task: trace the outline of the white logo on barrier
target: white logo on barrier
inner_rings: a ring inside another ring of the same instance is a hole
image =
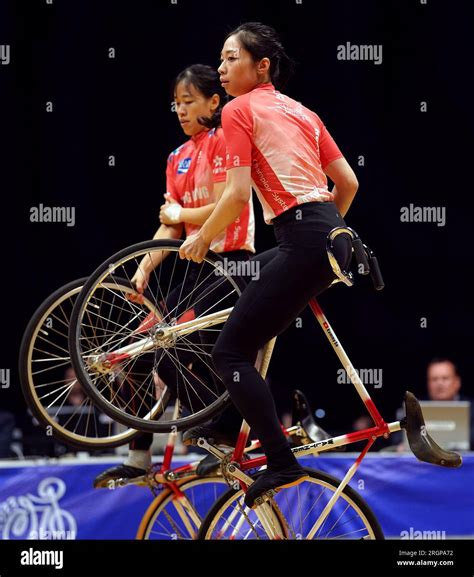
[[[17,496],[12,496],[0,504],[0,534],[2,539],[29,539],[54,540],[75,539],[77,532],[77,524],[73,515],[59,506],[59,502],[66,492],[66,484],[59,478],[49,477],[44,479],[39,483],[37,491],[38,495],[29,494]]]

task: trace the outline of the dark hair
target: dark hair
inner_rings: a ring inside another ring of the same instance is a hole
[[[295,63],[286,53],[278,34],[272,27],[263,24],[259,22],[247,22],[240,25],[226,36],[226,41],[230,36],[237,35],[243,47],[250,53],[254,60],[260,60],[266,57],[270,59],[270,79],[277,89],[284,88],[294,71]]]
[[[220,98],[219,106],[211,117],[200,117],[198,120],[199,123],[208,128],[215,128],[220,126],[221,122],[221,112],[227,98],[226,93],[220,83],[218,72],[209,65],[195,64],[188,67],[178,74],[174,83],[174,94],[178,84],[184,80],[185,86],[192,85],[207,98],[211,98],[214,94],[218,94]]]
[[[436,364],[445,363],[450,363],[453,367],[456,375],[459,376],[459,374],[457,366],[452,360],[446,357],[438,357],[431,359],[427,366],[428,370],[432,365]]]

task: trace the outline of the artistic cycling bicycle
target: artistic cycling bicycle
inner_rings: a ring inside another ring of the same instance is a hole
[[[146,241],[120,251],[100,266],[88,280],[78,297],[73,311],[69,335],[71,359],[78,378],[94,402],[108,415],[127,426],[142,430],[162,432],[187,428],[209,419],[225,407],[230,400],[210,361],[212,345],[208,340],[209,332],[217,333],[231,312],[233,303],[245,285],[244,279],[226,272],[219,257],[210,251],[201,264],[193,263],[193,282],[189,286],[176,281],[190,272],[190,261],[181,262],[178,255],[181,241]],[[221,460],[222,472],[230,487],[216,502],[201,526],[198,537],[206,539],[306,539],[350,538],[367,539],[384,538],[381,529],[373,514],[358,494],[348,484],[370,448],[377,438],[405,428],[411,450],[419,460],[447,467],[461,466],[459,454],[441,449],[427,433],[419,403],[409,391],[405,395],[406,415],[402,421],[386,423],[378,411],[317,301],[313,297],[310,307],[374,422],[371,428],[292,448],[297,457],[308,456],[366,439],[367,444],[340,482],[317,470],[307,469],[309,479],[298,485],[278,492],[272,491],[258,499],[255,508],[250,510],[243,503],[244,493],[266,463],[266,457],[242,460],[249,433],[248,425],[244,422],[234,451],[229,455],[203,438],[198,443]],[[340,234],[349,234],[360,274],[371,275],[376,291],[384,287],[376,256],[351,227],[337,227],[329,233],[327,243],[328,257],[337,281],[352,287],[354,280],[353,273],[342,270],[333,253],[333,241]],[[117,277],[130,281],[142,257],[153,259],[155,252],[165,252],[167,265],[154,272],[144,296],[132,301],[121,289]],[[169,418],[164,410],[170,396],[169,387],[157,384],[160,360],[164,358],[171,360],[176,368],[177,385],[172,392],[185,402],[186,410]],[[208,292],[198,293],[211,274],[218,280],[212,286],[220,296],[203,312],[196,314],[196,302],[207,297]],[[202,363],[212,378],[195,378],[192,367],[180,363],[181,351],[190,352]],[[166,297],[174,286],[187,287],[179,297],[180,315],[166,308]],[[274,338],[258,355],[256,366],[265,377],[275,342]]]

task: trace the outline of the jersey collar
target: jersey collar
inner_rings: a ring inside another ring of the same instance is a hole
[[[275,86],[270,82],[266,83],[263,83],[258,85],[254,90],[275,90]]]
[[[204,129],[204,130],[200,132],[196,135],[192,136],[191,139],[196,145],[207,135],[209,131],[208,129]]]

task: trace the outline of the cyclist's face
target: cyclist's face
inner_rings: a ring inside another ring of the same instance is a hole
[[[202,131],[206,128],[197,121],[201,117],[211,117],[219,105],[219,96],[216,94],[209,98],[206,97],[191,84],[180,81],[176,87],[175,98],[176,113],[181,126],[185,134],[189,136],[194,136]]]
[[[441,362],[430,365],[427,376],[428,380],[428,392],[431,400],[453,400],[460,388],[461,384],[460,378],[456,374],[454,367],[450,362]]]
[[[218,69],[220,76],[221,83],[228,94],[235,97],[250,92],[260,83],[269,81],[269,70],[270,62],[268,58],[255,62],[249,52],[243,48],[237,36],[233,35],[228,38],[225,42],[221,54],[221,63]]]

